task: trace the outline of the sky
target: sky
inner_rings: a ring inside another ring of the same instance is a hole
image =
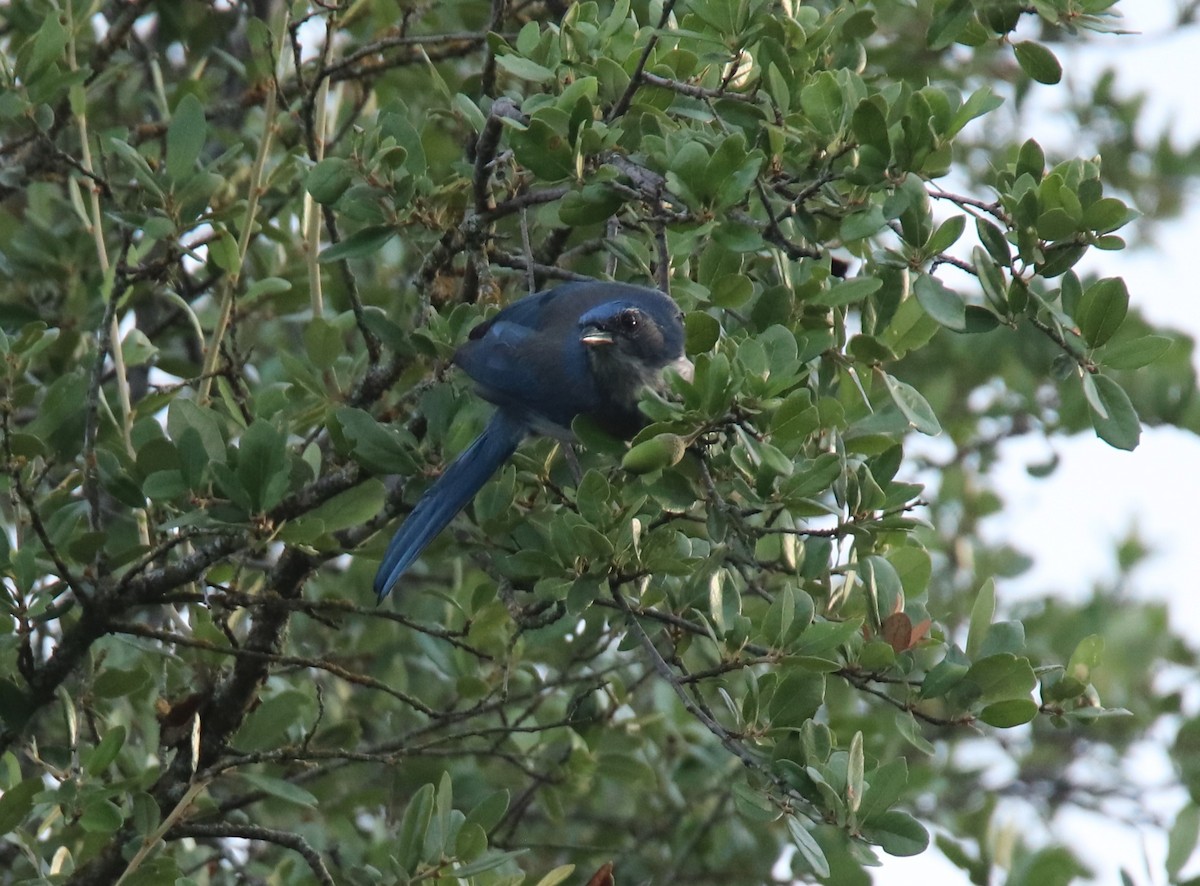
[[[1196,539],[1194,502],[1200,501],[1200,438],[1172,429],[1145,428],[1139,447],[1132,454],[1111,449],[1089,433],[1048,444],[1043,440],[1024,439],[1007,442],[995,476],[1006,497],[1007,508],[985,526],[991,540],[1005,540],[1034,558],[1033,568],[1019,578],[998,583],[1000,603],[1051,593],[1078,600],[1089,595],[1095,583],[1115,577],[1114,545],[1134,528],[1153,554],[1134,574],[1135,595],[1168,603],[1175,632],[1200,637],[1200,596],[1192,585]],[[1107,67],[1116,67],[1120,95],[1146,92],[1145,134],[1156,134],[1169,124],[1178,147],[1200,140],[1200,27],[1171,31],[1173,0],[1124,0],[1124,27],[1140,33],[1117,36],[1092,35],[1086,45],[1060,52],[1068,78],[1086,84]],[[1153,247],[1090,255],[1079,270],[1126,278],[1134,304],[1153,322],[1178,329],[1200,339],[1200,287],[1180,271],[1194,260],[1200,221],[1200,206],[1182,218],[1156,226]],[[1165,839],[1152,830],[1139,830],[1083,812],[1063,814],[1052,823],[1053,836],[1083,853],[1103,886],[1117,885],[1124,866],[1140,886],[1164,884]],[[894,886],[967,883],[965,875],[932,850],[912,859],[885,859],[874,882]],[[1025,124],[1022,135],[1038,139],[1051,153],[1070,149],[1071,135],[1053,109],[1061,88],[1035,87],[1046,110]],[[1176,779],[1160,743],[1140,748],[1132,779],[1148,785],[1167,785]],[[1145,806],[1169,819],[1184,801],[1183,790],[1146,790]],[[1045,480],[1033,479],[1025,467],[1046,462],[1050,450],[1060,456],[1059,468]],[[1016,802],[1004,813],[1016,824],[1024,813]],[[1200,859],[1193,858],[1184,875],[1200,875]]]

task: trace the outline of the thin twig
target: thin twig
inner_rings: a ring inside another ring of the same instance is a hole
[[[747,103],[754,103],[758,100],[753,96],[721,89],[707,88],[660,76],[643,70],[641,77],[644,83],[673,91],[680,94],[704,100],[716,100],[727,99]]]
[[[277,97],[275,84],[272,79],[266,89],[266,104],[264,108],[264,129],[248,186],[247,202],[242,230],[239,237],[237,264],[235,269],[227,275],[218,320],[205,356],[198,398],[201,403],[207,402],[210,396],[212,380],[215,375],[223,341],[230,323],[240,278],[254,231],[258,204],[263,186],[265,169],[275,125],[274,121]]]
[[[233,657],[250,659],[280,665],[310,668],[324,671],[347,682],[384,692],[427,716],[436,716],[435,711],[414,697],[372,677],[357,673],[327,660],[271,653],[253,649],[222,646],[212,642],[165,631],[134,623],[114,623],[109,626],[109,632],[130,635]]]
[[[237,838],[255,841],[272,843],[294,851],[304,859],[317,881],[325,886],[334,886],[335,882],[319,852],[301,836],[297,834],[249,824],[215,823],[189,823],[175,826],[166,833],[166,838],[171,840],[187,838],[211,839]]]
[[[634,70],[631,74],[629,83],[624,92],[610,110],[607,116],[609,122],[616,120],[627,112],[634,96],[643,81],[644,70],[659,39],[658,31],[665,29],[672,15],[676,0],[668,0],[665,4],[655,33],[651,34]]]
[[[174,806],[155,831],[146,836],[138,850],[115,882],[117,886],[134,873],[163,839],[165,835],[188,810],[207,786],[207,780],[197,780],[192,783],[184,795]]]

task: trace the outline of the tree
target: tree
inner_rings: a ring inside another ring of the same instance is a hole
[[[1065,882],[1089,869],[1083,849],[1016,834],[1006,850],[989,835],[998,792],[1022,793],[1042,816],[1126,792],[1122,755],[1180,706],[1152,680],[1165,661],[1195,673],[1195,652],[1171,633],[1163,611],[1101,588],[1086,605],[1004,606],[1002,580],[1023,568],[1020,553],[982,539],[978,521],[1004,505],[987,472],[1003,439],[1090,431],[1116,448],[1136,447],[1142,421],[1200,429],[1190,341],[1141,320],[1122,281],[1077,270],[1090,250],[1117,250],[1134,212],[1119,194],[1153,194],[1157,175],[1194,173],[1196,153],[1125,141],[1091,160],[1054,157],[1012,132],[1030,82],[1058,83],[1057,39],[1113,27],[1112,1],[810,3],[710,0],[426,4],[15,0],[8,4],[0,117],[4,511],[0,701],[0,861],[8,882],[414,882],[603,882],[612,861],[622,882],[765,882],[781,859],[798,880],[861,883],[878,852],[909,856],[936,845],[977,884],[1004,867],[1011,883]],[[487,415],[447,365],[454,346],[495,304],[578,275],[655,283],[682,304],[696,378],[642,404],[650,423],[631,448],[582,425],[578,483],[550,440],[529,442],[415,568],[394,605],[374,606],[369,581],[391,528]],[[1169,874],[1178,875],[1197,840],[1196,720],[1182,726],[1175,749],[1193,799],[1173,826]],[[999,748],[1015,765],[1006,789],[987,791],[967,741]],[[1136,104],[1110,111],[1131,125]]]

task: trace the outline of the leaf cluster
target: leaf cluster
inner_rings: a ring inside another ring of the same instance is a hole
[[[879,857],[938,848],[978,883],[1000,862],[984,776],[951,753],[968,736],[1033,735],[1013,787],[1044,797],[1044,815],[1088,792],[1045,788],[1078,750],[1126,749],[1179,703],[1149,688],[1164,654],[1128,649],[1131,629],[1169,636],[1162,613],[1105,591],[1077,611],[1012,611],[997,599],[1022,557],[986,539],[979,523],[1003,505],[986,472],[1004,438],[1087,429],[1122,450],[1137,446],[1143,420],[1199,428],[1189,341],[1143,322],[1123,281],[1084,271],[1090,250],[1119,250],[1134,213],[1096,159],[1049,159],[1042,145],[1010,135],[986,147],[987,174],[960,176],[1014,88],[1057,81],[1062,67],[1046,43],[1011,38],[1024,18],[1057,29],[1106,30],[1112,2],[804,4],[717,0],[510,5],[468,0],[398,11],[390,2],[222,4],[18,0],[8,5],[0,116],[0,483],[6,493],[0,547],[0,867],[13,882],[388,882],[557,883],[615,862],[621,879],[721,883],[767,880],[781,858],[797,880],[861,884]],[[577,473],[546,439],[526,444],[414,569],[396,610],[370,606],[370,576],[393,524],[478,429],[487,411],[445,367],[455,345],[500,302],[578,276],[655,283],[680,302],[695,376],[643,401],[648,426],[627,446],[580,422]],[[1035,850],[1016,840],[1014,878],[1069,877],[1086,866],[1066,846]],[[1171,835],[1176,874],[1195,842],[1194,802]],[[1016,86],[976,72],[999,54],[1014,59]],[[1178,641],[1168,655],[1190,669],[1193,655]]]

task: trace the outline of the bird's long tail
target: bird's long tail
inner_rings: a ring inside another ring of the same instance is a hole
[[[498,411],[477,439],[457,458],[425,493],[393,537],[375,578],[374,589],[380,601],[394,588],[407,569],[450,521],[476,494],[501,465],[511,456],[528,431],[525,425]]]

